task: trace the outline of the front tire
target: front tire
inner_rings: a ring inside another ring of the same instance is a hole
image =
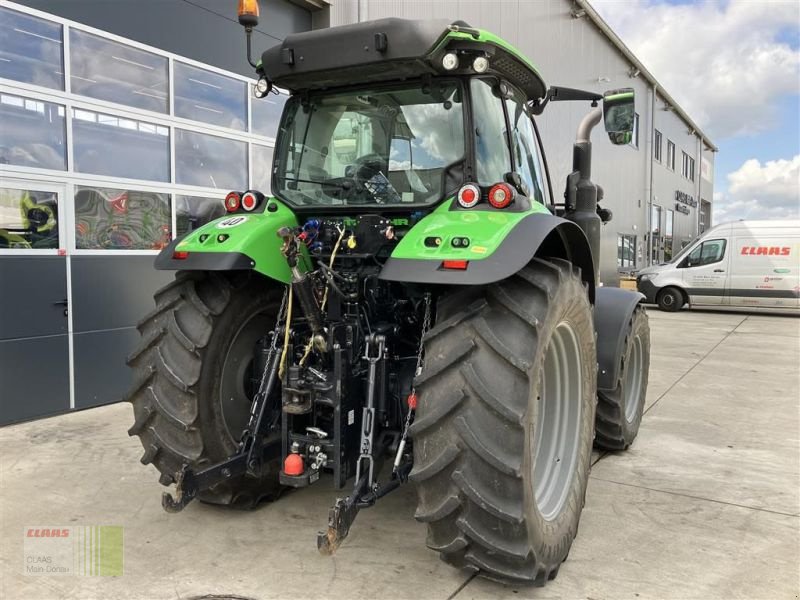
[[[555,577],[577,533],[589,473],[596,400],[596,350],[591,306],[577,268],[565,260],[537,260],[507,280],[486,287],[460,289],[439,298],[436,325],[425,338],[425,368],[415,383],[420,394],[417,415],[411,432],[414,438],[414,468],[410,476],[418,487],[417,519],[428,523],[427,544],[447,562],[501,582],[544,584]]]
[[[250,274],[227,275],[210,272],[178,272],[175,280],[155,293],[156,307],[138,326],[143,339],[127,360],[133,371],[134,384],[126,399],[133,404],[134,422],[128,434],[138,436],[145,450],[140,462],[154,465],[160,473],[160,484],[171,485],[184,464],[197,469],[224,460],[236,451],[240,434],[247,424],[254,388],[253,359],[257,342],[275,327],[282,291],[281,286]],[[261,499],[276,499],[281,489],[277,479],[281,463],[277,460],[263,465],[263,476],[259,479],[240,476],[197,494],[201,501],[252,509]],[[271,398],[280,410],[279,389]]]
[[[632,444],[638,433],[643,413],[647,389],[650,358],[650,341],[648,317],[641,303],[635,309],[628,323],[623,351],[620,357],[620,370],[616,387],[612,390],[598,390],[595,445],[602,450],[625,450]]]
[[[680,310],[686,302],[683,293],[678,289],[674,287],[667,287],[658,294],[657,303],[660,309],[667,312],[676,312]]]

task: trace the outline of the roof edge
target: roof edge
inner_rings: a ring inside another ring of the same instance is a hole
[[[678,102],[668,93],[664,87],[627,46],[611,27],[600,15],[588,0],[572,0],[579,6],[586,11],[586,14],[592,21],[611,41],[648,81],[656,88],[656,92],[661,95],[694,130],[694,131],[713,152],[718,152],[718,148],[686,112],[682,108]]]

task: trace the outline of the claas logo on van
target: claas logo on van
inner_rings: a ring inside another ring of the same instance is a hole
[[[743,246],[741,249],[741,255],[769,255],[786,256],[790,255],[791,247],[763,246],[758,247],[754,246]]]

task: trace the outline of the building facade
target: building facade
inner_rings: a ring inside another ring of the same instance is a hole
[[[97,1],[0,0],[0,290],[0,424],[118,401],[130,382],[124,359],[138,341],[137,320],[152,308],[152,293],[174,275],[152,269],[153,258],[167,242],[221,214],[221,200],[229,189],[268,189],[274,136],[285,96],[251,97],[252,70],[245,60],[243,33],[235,18],[234,0],[137,0]],[[593,179],[605,189],[604,205],[614,211],[614,219],[603,228],[600,276],[605,285],[618,285],[619,275],[668,258],[711,222],[714,146],[585,1],[551,0],[440,0],[261,0],[262,20],[254,35],[254,47],[261,51],[293,32],[390,16],[461,19],[509,39],[536,63],[548,83],[597,91],[633,86],[637,99],[637,131],[631,146],[615,147],[599,131],[594,138]],[[573,136],[588,107],[578,103],[552,103],[539,120],[557,200],[571,166]]]

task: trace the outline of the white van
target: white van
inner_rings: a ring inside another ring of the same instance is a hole
[[[669,263],[642,269],[637,273],[637,289],[646,296],[647,302],[656,303],[664,311],[676,311],[686,304],[710,306],[741,306],[800,308],[800,220],[788,221],[740,221],[722,224],[709,229],[679,252]]]

